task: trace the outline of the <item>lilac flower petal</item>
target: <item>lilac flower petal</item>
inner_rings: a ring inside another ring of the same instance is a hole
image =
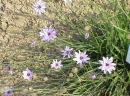
[[[54,30],[51,26],[49,27],[45,26],[45,28],[40,32],[40,36],[41,40],[45,42],[49,42],[50,40],[54,40],[56,37],[56,30]]]
[[[51,64],[51,68],[58,69],[60,69],[64,66],[61,64],[61,60],[59,61],[57,61],[57,59],[52,61],[54,62]]]
[[[81,52],[79,49],[79,53],[77,52],[75,52],[75,58],[73,60],[78,62],[76,63],[81,65],[83,63],[88,63],[88,59],[89,60],[91,59],[87,56],[89,55],[86,55],[86,50],[85,52]]]
[[[23,70],[23,75],[24,79],[28,79],[30,81],[32,77],[33,73],[34,72],[32,72],[27,68],[24,72]]]
[[[35,14],[41,15],[41,14],[45,12],[46,4],[46,2],[42,2],[41,0],[34,2],[32,7],[34,10]]]
[[[73,48],[69,48],[69,46],[67,46],[63,49],[65,50],[61,50],[63,57],[63,58],[67,56],[69,59],[72,55],[72,52]]]
[[[104,57],[103,56],[103,60],[99,60],[99,61],[101,65],[101,66],[97,68],[101,70],[105,73],[103,74],[106,74],[108,72],[110,75],[112,71],[115,70],[115,66],[116,64],[111,62],[113,62],[113,57],[110,58],[110,60],[107,56],[106,58]]]

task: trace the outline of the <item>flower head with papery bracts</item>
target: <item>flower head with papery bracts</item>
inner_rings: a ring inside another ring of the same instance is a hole
[[[30,46],[33,47],[36,45],[36,42],[33,40],[30,41]]]
[[[62,49],[61,51],[64,59],[65,56],[68,56],[69,59],[72,55],[72,52],[73,48],[69,48],[69,46],[66,46],[63,51]]]
[[[95,73],[91,73],[90,77],[91,79],[95,79],[96,77]]]
[[[103,56],[103,60],[99,60],[99,61],[101,65],[101,66],[97,68],[100,69],[104,72],[105,75],[108,71],[109,74],[111,74],[111,71],[115,70],[115,66],[116,64],[111,62],[113,62],[113,57],[110,58],[110,60],[107,56],[106,58],[104,57]]]
[[[34,72],[32,72],[27,68],[24,72],[23,70],[23,75],[24,79],[26,79],[31,80],[33,73]]]
[[[73,60],[78,62],[76,63],[81,65],[79,66],[82,66],[82,63],[88,63],[88,59],[89,60],[91,59],[87,56],[89,55],[86,55],[86,51],[84,52],[80,52],[80,49],[78,54],[78,52],[75,52],[75,58]]]
[[[46,4],[46,2],[42,2],[42,0],[41,0],[34,2],[32,7],[33,7],[35,14],[41,15],[41,14],[45,12]]]
[[[52,61],[54,62],[51,64],[51,68],[58,69],[62,69],[60,68],[64,66],[61,64],[61,59],[58,63],[57,59]]]
[[[56,30],[54,30],[51,26],[49,27],[45,26],[45,27],[40,33],[40,37],[42,41],[49,42],[50,40],[54,40],[56,37]]]
[[[71,3],[75,0],[61,0],[66,3],[67,2]]]
[[[5,91],[3,96],[8,96],[12,95],[13,91],[13,89],[8,89],[10,90]]]
[[[88,39],[89,38],[89,34],[87,32],[85,35],[85,39]]]
[[[7,71],[12,75],[13,74],[11,66],[7,66]]]

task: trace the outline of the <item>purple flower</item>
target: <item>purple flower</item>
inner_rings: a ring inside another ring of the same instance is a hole
[[[10,96],[13,92],[13,90],[11,89],[9,90],[7,90],[4,94],[3,96]]]
[[[86,51],[84,52],[80,52],[80,51],[79,49],[79,53],[75,52],[75,58],[72,60],[77,61],[77,64],[80,64],[81,67],[83,62],[84,64],[84,62],[87,63],[89,62],[87,61],[91,59],[87,56],[89,55],[86,55]]]
[[[97,68],[100,69],[104,72],[105,75],[108,71],[109,74],[111,74],[111,71],[115,70],[115,66],[116,64],[111,62],[113,62],[113,57],[110,58],[110,60],[107,56],[106,58],[104,57],[103,56],[103,60],[99,60],[99,61],[101,65],[101,66]]]
[[[40,33],[40,37],[42,41],[49,42],[50,40],[54,40],[56,37],[56,30],[54,30],[51,26],[49,27],[45,26],[45,27]]]
[[[69,48],[69,46],[66,46],[63,51],[62,49],[61,51],[64,59],[65,56],[68,56],[69,59],[72,55],[72,52],[73,48]]]
[[[36,45],[34,44],[36,44],[34,40],[32,40],[30,42],[30,46],[32,47]]]
[[[35,14],[41,15],[44,11],[45,13],[46,3],[47,2],[42,2],[42,0],[41,0],[34,2],[32,7],[33,7]]]
[[[58,69],[62,69],[60,68],[64,66],[61,64],[61,59],[58,63],[57,59],[52,61],[54,62],[51,64],[51,68]]]
[[[7,66],[7,71],[12,75],[13,74],[11,66]]]
[[[27,68],[24,72],[23,70],[23,75],[24,79],[26,79],[31,80],[33,73],[34,72],[32,72]]]
[[[89,34],[87,32],[85,35],[85,39],[88,39],[89,38]]]
[[[95,79],[96,77],[95,73],[91,73],[90,78]]]

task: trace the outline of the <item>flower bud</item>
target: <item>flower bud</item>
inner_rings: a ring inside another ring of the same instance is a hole
[[[77,73],[78,72],[78,68],[77,67],[73,67],[72,70],[73,73]]]
[[[69,73],[69,77],[73,77],[73,73]]]
[[[44,80],[45,82],[48,81],[48,77],[44,77]]]

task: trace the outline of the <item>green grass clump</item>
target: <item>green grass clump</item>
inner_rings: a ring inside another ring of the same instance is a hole
[[[108,0],[104,3],[92,2],[85,2],[80,6],[91,6],[93,10],[92,12],[84,12],[84,14],[83,15],[79,15],[76,11],[76,7],[69,7],[67,6],[70,12],[66,13],[65,14],[63,10],[58,10],[62,16],[58,18],[64,25],[65,25],[71,29],[69,31],[65,31],[65,36],[70,35],[72,39],[65,38],[62,36],[63,37],[59,37],[61,41],[59,42],[64,42],[63,46],[68,45],[74,48],[75,51],[81,50],[83,51],[87,51],[87,53],[90,57],[91,59],[89,63],[90,64],[84,64],[84,67],[79,69],[78,73],[74,74],[74,76],[69,79],[71,80],[63,85],[67,88],[68,92],[74,95],[81,95],[83,96],[88,95],[92,95],[101,96],[105,95],[109,96],[114,95],[129,95],[129,87],[130,89],[129,82],[130,75],[129,68],[130,68],[129,64],[125,61],[126,59],[127,51],[130,41],[127,37],[127,36],[130,32],[129,33],[130,28],[129,23],[130,17],[130,13],[127,5],[125,1],[123,1],[123,0],[119,2],[118,0],[112,1],[108,1]],[[100,66],[98,60],[101,60],[103,56],[106,57],[114,57],[114,61],[117,65],[115,71],[110,74],[108,74],[104,75],[98,68]],[[89,75],[94,71],[96,75],[96,79],[92,80]],[[86,32],[90,34],[90,36],[88,40],[84,39],[84,35]],[[72,62],[66,62],[69,64],[64,66],[70,66],[69,63],[75,63],[72,65],[76,66],[75,62],[74,62],[70,60]],[[90,27],[89,30],[85,30],[86,25]],[[77,11],[82,12],[83,9],[81,9],[77,8]],[[81,1],[79,4],[83,3]],[[67,61],[65,59],[63,62]],[[75,10],[72,9],[75,8]]]

